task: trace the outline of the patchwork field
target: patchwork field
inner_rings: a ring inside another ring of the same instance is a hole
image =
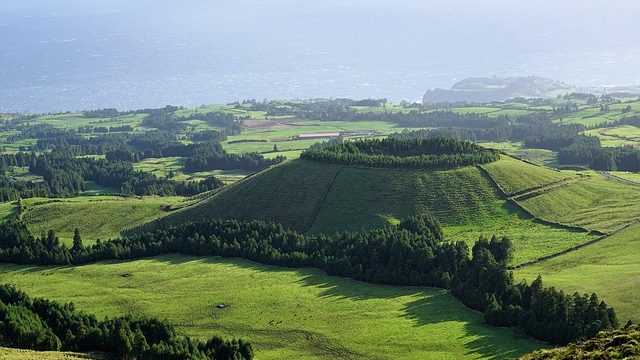
[[[595,136],[600,139],[602,146],[608,147],[625,146],[629,146],[640,147],[640,128],[629,125],[624,125],[608,128],[596,129],[584,131],[587,136]]]
[[[568,293],[578,292],[587,293],[596,292],[600,298],[615,308],[621,325],[630,319],[637,323],[640,319],[640,298],[637,293],[640,288],[640,258],[637,253],[640,248],[640,225],[634,225],[599,242],[569,253],[562,256],[519,269],[515,273],[516,279],[524,278],[531,281],[538,275],[542,275],[543,281],[548,285],[554,286]]]
[[[508,329],[485,326],[481,314],[468,310],[444,291],[426,288],[408,288],[372,285],[336,277],[330,277],[312,269],[286,269],[264,266],[246,261],[187,257],[174,255],[139,261],[116,263],[111,262],[78,267],[23,267],[7,265],[0,266],[0,281],[13,283],[35,296],[41,296],[60,301],[73,301],[79,309],[102,316],[122,314],[149,315],[169,319],[183,333],[203,338],[218,334],[228,338],[241,336],[252,342],[258,359],[453,359],[476,358],[508,359],[545,346]],[[228,305],[225,309],[216,308],[218,304]]]
[[[519,203],[532,213],[544,219],[603,232],[610,232],[640,218],[640,188],[624,184],[618,181],[605,178],[596,174],[589,178],[564,187],[559,187],[538,196],[521,201]]]

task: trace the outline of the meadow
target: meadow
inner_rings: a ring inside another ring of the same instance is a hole
[[[558,187],[534,197],[519,202],[523,207],[540,218],[547,220],[607,233],[615,230],[640,218],[640,188],[624,184],[618,181],[605,178],[598,174],[594,174],[584,180],[579,181],[567,186]]]
[[[104,240],[118,237],[121,231],[157,218],[167,212],[173,204],[181,203],[185,198],[179,197],[146,197],[142,198],[111,196],[89,196],[63,199],[47,199],[39,198],[25,199],[22,203],[26,206],[21,215],[22,219],[33,234],[38,235],[53,229],[63,242],[71,243],[74,229],[79,228],[85,244],[92,244],[98,239]]]
[[[31,294],[65,302],[73,301],[77,308],[101,316],[112,316],[125,314],[154,316],[167,319],[176,325],[181,333],[203,338],[216,334],[225,337],[242,337],[252,342],[258,359],[282,359],[286,358],[309,359],[472,359],[483,358],[502,359],[513,358],[546,345],[518,334],[510,329],[491,327],[483,323],[482,315],[467,309],[443,290],[425,288],[378,286],[326,275],[314,269],[288,269],[265,266],[246,261],[215,258],[201,258],[172,255],[130,262],[110,262],[77,267],[24,267],[9,265],[0,265],[0,281],[14,283]],[[224,303],[225,309],[217,308]]]
[[[600,298],[615,308],[621,325],[630,319],[637,323],[640,319],[640,299],[637,294],[640,287],[640,258],[637,253],[640,246],[640,225],[634,225],[596,243],[552,259],[519,269],[515,271],[516,279],[524,278],[530,281],[540,274],[546,284],[563,290],[568,293],[578,292],[587,293],[596,292]]]

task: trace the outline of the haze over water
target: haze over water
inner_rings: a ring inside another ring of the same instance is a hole
[[[284,99],[326,97],[384,97],[394,100],[418,100],[427,88],[448,87],[456,81],[471,76],[535,75],[557,79],[580,86],[640,84],[640,2],[620,0],[518,1],[348,0],[307,1],[301,0],[166,1],[150,0],[108,0],[98,1],[62,0],[26,0],[21,2],[5,1],[0,8],[0,112],[49,112],[110,107],[127,109],[162,106],[168,104],[190,106],[249,98]]]

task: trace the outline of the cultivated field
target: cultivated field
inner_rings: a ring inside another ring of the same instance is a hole
[[[181,332],[203,338],[218,334],[227,338],[240,336],[252,342],[258,359],[418,359],[511,358],[545,346],[508,329],[484,325],[482,315],[465,308],[445,291],[425,288],[408,288],[372,285],[325,275],[313,269],[287,269],[264,266],[246,261],[187,257],[174,255],[132,262],[104,263],[79,267],[46,267],[40,268],[5,265],[0,267],[0,281],[13,283],[35,296],[42,296],[60,301],[73,301],[77,308],[102,316],[121,314],[148,315],[164,318],[177,325]],[[225,304],[226,309],[217,308],[218,304]]]

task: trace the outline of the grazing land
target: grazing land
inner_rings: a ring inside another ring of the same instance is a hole
[[[219,192],[194,206],[170,213],[156,221],[153,226],[171,224],[217,217],[271,220],[302,232],[331,234],[337,231],[368,229],[386,226],[416,213],[431,212],[443,223],[446,238],[450,240],[463,240],[471,246],[481,236],[509,236],[514,243],[515,253],[513,263],[517,264],[555,253],[593,239],[595,235],[545,224],[537,221],[517,207],[508,202],[487,176],[474,166],[439,171],[379,169],[324,164],[296,159],[254,176]],[[505,158],[503,167],[508,167],[514,164],[542,174],[532,178],[542,181],[556,175],[554,171],[527,164],[519,165],[519,161]],[[539,182],[532,182],[533,187]]]
[[[544,187],[571,178],[570,174],[552,170],[547,168],[530,164],[504,155],[500,161],[481,165],[481,167],[487,171],[491,177],[504,192],[507,195],[512,195],[533,189]]]
[[[577,292],[596,292],[600,298],[615,308],[619,319],[622,324],[630,319],[637,323],[640,319],[638,289],[640,289],[640,259],[637,252],[640,247],[640,225],[634,225],[618,233],[596,243],[552,259],[519,269],[515,273],[516,279],[525,278],[531,281],[541,274],[544,282],[548,285],[554,286],[569,293]]]
[[[615,230],[640,218],[640,188],[632,186],[595,174],[587,179],[574,183],[569,186],[558,187],[534,197],[521,201],[520,204],[529,211],[543,219],[607,233]]]
[[[81,197],[65,199],[51,199],[35,198],[22,201],[25,207],[21,216],[23,220],[33,234],[38,235],[53,229],[63,242],[71,243],[74,230],[76,226],[80,231],[86,244],[90,244],[99,239],[104,240],[118,237],[121,231],[157,218],[170,210],[172,205],[182,202],[186,198],[178,197],[157,197],[131,198],[111,196],[96,196],[92,197]]]
[[[186,334],[202,338],[218,335],[229,338],[241,335],[254,345],[257,359],[297,358],[302,359],[411,359],[512,358],[545,346],[509,329],[491,327],[483,323],[482,315],[468,310],[444,291],[426,288],[409,288],[372,285],[326,275],[314,269],[287,269],[264,266],[246,261],[188,257],[173,255],[131,262],[113,262],[77,267],[24,267],[4,265],[0,268],[0,281],[13,283],[35,296],[42,296],[64,302],[73,301],[79,309],[102,316],[112,316],[125,314],[154,316],[168,319]]]

